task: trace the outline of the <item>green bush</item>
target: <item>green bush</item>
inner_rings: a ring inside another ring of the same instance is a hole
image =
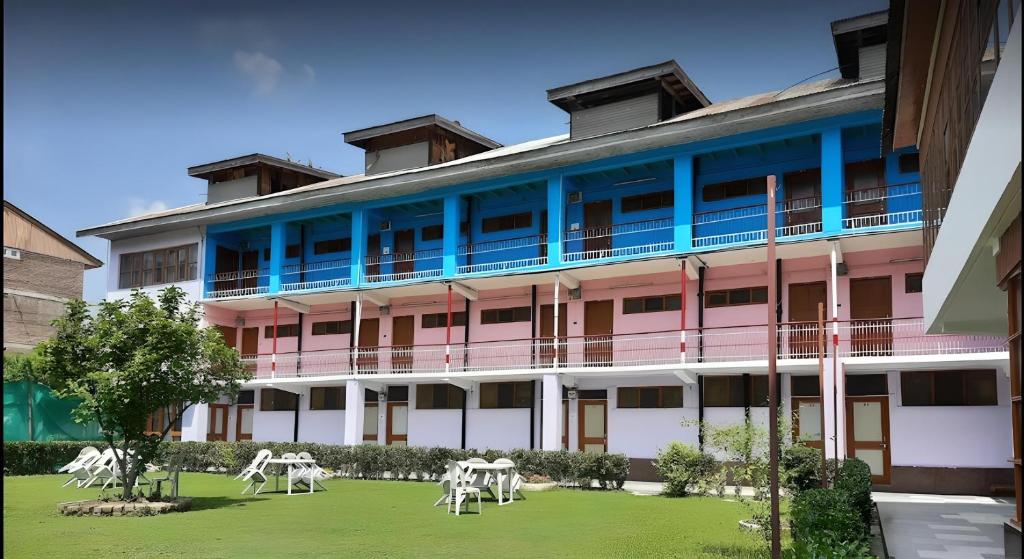
[[[857,510],[853,507],[848,495],[845,491],[836,488],[820,489],[806,489],[793,500],[790,512],[791,529],[794,539],[813,547],[826,540],[834,542],[861,542],[867,535],[866,527]]]
[[[276,456],[289,452],[309,452],[321,466],[346,476],[380,480],[387,471],[395,479],[436,479],[445,473],[448,461],[480,456],[490,461],[503,457],[514,460],[522,476],[543,475],[564,485],[588,487],[594,479],[604,488],[621,488],[629,473],[629,459],[622,454],[586,454],[578,452],[519,449],[511,451],[414,447],[388,447],[369,444],[350,446],[307,443],[239,441],[235,442],[189,442],[162,442],[157,454],[157,460],[163,463],[177,457],[187,471],[207,471],[235,473],[250,464],[260,449],[267,448]],[[74,459],[84,446],[107,447],[104,441],[55,441],[51,442],[4,442],[4,475],[48,474]]]
[[[805,490],[821,487],[821,450],[813,448],[798,443],[785,448],[781,454],[780,467],[785,488],[794,496]]]
[[[701,452],[692,446],[678,442],[672,442],[664,449],[659,452],[654,464],[665,483],[664,492],[667,496],[682,497],[688,495],[691,487],[705,487],[704,481],[711,478],[715,474],[719,467],[713,456]]]
[[[871,476],[870,467],[864,462],[855,458],[849,458],[843,461],[834,484],[835,488],[846,493],[848,499],[861,518],[865,527],[870,524],[872,512],[871,485]]]

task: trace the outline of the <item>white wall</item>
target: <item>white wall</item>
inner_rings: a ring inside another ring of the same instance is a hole
[[[345,410],[309,410],[307,401],[304,409],[300,410],[299,435],[299,441],[329,444],[344,444],[344,436]]]
[[[409,405],[408,445],[413,446],[435,446],[451,448],[461,448],[461,430],[462,410],[436,409],[419,409],[415,408],[417,385],[409,385]]]
[[[252,441],[290,442],[293,440],[294,430],[294,411],[260,411],[258,406],[254,409]]]
[[[623,453],[632,458],[655,458],[659,450],[674,440],[695,446],[698,446],[698,430],[695,424],[698,417],[696,384],[684,384],[683,408],[643,409],[617,407],[617,386],[608,388],[608,453]],[[628,382],[621,382],[621,386],[656,386],[680,383],[667,383],[663,380],[654,379],[632,380]],[[570,429],[578,432],[578,423],[570,421]],[[685,420],[692,421],[694,425],[683,427],[680,423]],[[577,449],[578,445],[569,448]]]
[[[513,409],[479,409],[479,390],[473,390],[468,394],[467,405],[467,417],[466,442],[467,448],[474,448],[479,450],[492,449],[509,450],[523,448],[530,448],[530,410],[525,408]],[[539,409],[536,416],[536,422],[540,421]]]
[[[118,289],[120,261],[121,254],[138,252],[163,248],[171,248],[189,244],[198,243],[197,279],[194,281],[178,282],[174,284],[184,290],[193,301],[200,300],[202,293],[202,286],[204,250],[198,226],[187,229],[111,241],[109,249],[109,256],[107,268],[107,299],[118,299],[125,298],[130,295],[131,289]],[[154,294],[171,284],[164,284],[143,288],[144,292]]]
[[[900,373],[889,372],[891,463],[896,466],[969,467],[1006,468],[1011,465],[1006,461],[1012,456],[1009,396],[1009,380],[1002,371],[997,371],[998,406],[901,406]]]
[[[181,440],[186,441],[205,441],[207,436],[208,428],[208,419],[209,409],[207,404],[195,404],[188,407],[182,415],[182,423]]]

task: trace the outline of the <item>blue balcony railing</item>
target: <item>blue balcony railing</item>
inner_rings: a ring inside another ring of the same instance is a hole
[[[598,259],[649,255],[672,251],[674,246],[672,217],[655,219],[603,226],[589,227],[566,232],[563,238],[563,261],[568,262],[577,262]]]
[[[694,235],[693,240],[694,247],[698,248],[766,241],[767,237],[767,203],[698,213],[693,216]],[[814,196],[788,200],[776,203],[776,237],[790,237],[818,233],[822,231],[821,197]]]
[[[922,219],[922,199],[920,183],[904,183],[847,191],[844,196],[843,229],[850,229],[906,225],[920,223]]]

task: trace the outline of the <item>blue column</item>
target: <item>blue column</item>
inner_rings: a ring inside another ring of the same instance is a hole
[[[443,214],[443,276],[448,278],[456,276],[458,263],[458,243],[460,231],[461,214],[460,194],[452,194],[444,197]]]
[[[202,270],[202,292],[204,297],[207,297],[209,292],[213,290],[214,283],[212,278],[216,272],[216,261],[217,245],[216,238],[207,230],[204,249],[204,260]]]
[[[547,215],[548,219],[547,230],[547,256],[549,265],[560,265],[562,261],[562,245],[561,240],[564,234],[565,199],[564,198],[563,177],[559,175],[548,178],[547,195]]]
[[[287,223],[282,221],[271,223],[270,261],[269,292],[276,293],[280,291],[282,277],[282,269],[285,256],[287,240]]]
[[[366,218],[366,211],[361,209],[352,210],[351,217],[351,236],[352,240],[351,249],[350,266],[351,286],[358,287],[360,284],[365,264],[365,257],[367,241]]]
[[[824,131],[821,135],[822,225],[825,235],[842,233],[844,180],[844,168],[842,146],[842,131],[839,127]]]
[[[692,248],[692,234],[694,184],[693,161],[693,155],[682,155],[674,158],[674,206],[673,210],[674,240],[675,250],[679,252],[689,252]]]

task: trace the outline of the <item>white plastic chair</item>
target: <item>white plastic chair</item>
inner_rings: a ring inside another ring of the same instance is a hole
[[[272,452],[268,449],[261,449],[256,455],[252,463],[240,472],[234,479],[251,482],[243,490],[240,494],[244,494],[251,488],[253,488],[253,495],[257,494],[267,483],[268,479],[264,472],[267,462],[272,456]],[[259,487],[254,486],[258,482],[260,483]]]
[[[480,489],[475,487],[471,487],[465,474],[461,466],[456,461],[449,461],[447,465],[450,482],[449,486],[448,505],[447,512],[450,513],[454,503],[455,507],[455,512],[456,516],[460,515],[463,502],[465,501],[467,513],[469,511],[469,501],[468,497],[475,494],[478,502],[478,514],[482,514],[482,509]]]
[[[448,502],[451,491],[451,480],[450,473],[446,471],[441,477],[438,483],[442,490],[442,495],[434,504],[435,507]]]
[[[326,479],[328,476],[325,470],[315,463],[308,465],[304,465],[310,472],[312,481],[322,490],[327,490],[320,482],[320,480]],[[297,454],[297,458],[307,460],[314,460],[309,452],[303,451],[298,453]]]
[[[467,476],[469,486],[486,491],[490,494],[492,498],[497,498],[491,486],[495,481],[489,471],[478,471]],[[466,461],[469,463],[485,464],[489,463],[484,459],[477,456]]]
[[[87,446],[80,450],[80,453],[70,462],[59,469],[57,473],[62,473],[74,471],[74,470],[79,468],[87,459],[93,455],[96,455],[100,453],[95,447]]]
[[[292,464],[288,477],[288,483],[292,487],[301,485],[308,489],[313,482],[313,469],[304,464]],[[282,459],[298,459],[299,455],[290,452],[282,454]]]
[[[75,483],[79,485],[91,476],[89,469],[102,455],[100,451],[94,447],[89,446],[83,449],[75,460],[61,468],[57,473],[69,473],[73,475],[61,487],[65,487],[73,483]]]
[[[509,470],[507,475],[503,477],[499,491],[506,493],[511,497],[514,493],[522,499],[526,497],[522,494],[521,489],[523,483],[523,479],[515,469],[513,460],[505,458],[499,458],[494,461],[495,464],[513,466]]]

